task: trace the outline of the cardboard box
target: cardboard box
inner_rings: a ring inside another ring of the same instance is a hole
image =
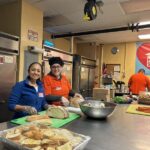
[[[110,89],[110,95],[111,101],[115,96],[115,89]]]
[[[95,88],[94,87],[93,92],[98,93],[106,94],[110,94],[110,90],[105,88]]]
[[[97,100],[110,101],[110,89],[100,88],[94,88],[93,91],[93,99]]]

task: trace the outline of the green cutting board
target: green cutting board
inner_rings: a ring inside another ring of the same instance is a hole
[[[146,113],[135,110],[139,107],[150,107],[150,106],[144,105],[134,104],[130,104],[132,105],[129,105],[126,111],[128,113],[137,114],[141,115],[145,115],[150,116],[150,113]]]
[[[80,117],[80,115],[73,113],[69,113],[69,117],[65,119],[61,119],[51,118],[52,123],[51,126],[57,128],[61,127],[70,122]],[[19,124],[20,125],[24,125],[28,123],[30,123],[26,121],[26,117],[22,117],[22,118],[15,119],[10,121],[12,123]],[[43,111],[38,114],[45,114],[45,111]]]

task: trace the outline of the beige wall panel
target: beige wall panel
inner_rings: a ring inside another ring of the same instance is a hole
[[[2,5],[0,7],[0,31],[8,33],[13,35],[20,36],[20,29],[21,11],[20,2],[22,2],[18,0],[18,1],[8,4]]]
[[[128,80],[131,75],[135,73],[135,69],[136,57],[136,43],[130,43],[126,44],[126,77],[125,80],[127,84],[128,82]]]
[[[51,36],[52,35],[44,31],[43,32],[43,40],[47,40],[52,41]]]
[[[124,44],[119,44],[115,45],[111,44],[113,45],[109,44],[111,45],[104,45],[103,55],[103,59],[105,63],[110,64],[114,64],[112,63],[118,64],[122,64],[121,67],[123,65],[124,61],[124,51],[125,47]],[[112,46],[113,47],[118,47],[119,49],[119,53],[115,54],[115,55],[111,53]]]
[[[57,39],[53,39],[54,44],[56,48],[69,52],[70,52],[70,40],[67,40],[63,38],[59,38]]]
[[[136,51],[136,47],[135,43],[123,43],[121,44],[112,44],[104,45],[103,48],[103,62],[105,62],[107,64],[120,64],[121,66],[121,72],[120,76],[122,81],[124,81],[127,85],[128,80],[131,75],[135,73],[135,65]],[[114,55],[114,54],[111,53],[111,48],[113,47],[118,47],[119,51],[118,53]],[[125,72],[125,79],[123,76],[123,72]]]
[[[70,40],[62,38],[55,39],[51,39],[51,34],[44,31],[43,34],[43,39],[46,40],[52,41],[54,43],[56,48],[69,52],[72,52],[70,51],[71,45],[71,37]],[[74,37],[73,50],[74,55],[75,54],[77,49],[77,42],[75,38]]]
[[[76,53],[82,56],[88,57],[88,58],[92,59],[96,59],[96,55],[95,57],[96,53],[96,45],[93,44],[93,45],[89,43],[79,43],[81,44],[77,44],[77,49]]]
[[[28,45],[32,46],[36,46],[42,48],[43,32],[43,12],[36,8],[24,1],[22,1],[22,7],[21,24],[21,36],[20,53],[19,70],[19,80],[21,80],[23,79],[24,63],[24,50],[26,50]],[[32,41],[28,39],[28,30],[31,30],[38,33],[38,41]],[[41,62],[41,55],[39,55],[39,62]]]

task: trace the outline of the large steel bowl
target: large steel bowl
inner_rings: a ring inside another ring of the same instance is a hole
[[[111,102],[105,102],[97,100],[86,100],[80,103],[80,105],[81,111],[87,116],[93,118],[105,118],[111,114],[112,114],[112,113],[114,110],[116,106],[116,104]],[[102,103],[106,106],[102,108],[101,105],[101,103]]]

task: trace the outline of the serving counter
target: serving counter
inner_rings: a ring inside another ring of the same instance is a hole
[[[75,132],[91,136],[92,139],[90,140],[85,149],[86,150],[150,150],[150,117],[148,116],[125,113],[128,105],[118,105],[112,116],[104,120],[97,120],[91,119],[84,117],[84,116],[79,119],[76,120],[65,126],[64,127]],[[0,130],[3,130],[15,126],[9,122],[5,122],[0,124]],[[3,149],[1,144],[1,149]]]

